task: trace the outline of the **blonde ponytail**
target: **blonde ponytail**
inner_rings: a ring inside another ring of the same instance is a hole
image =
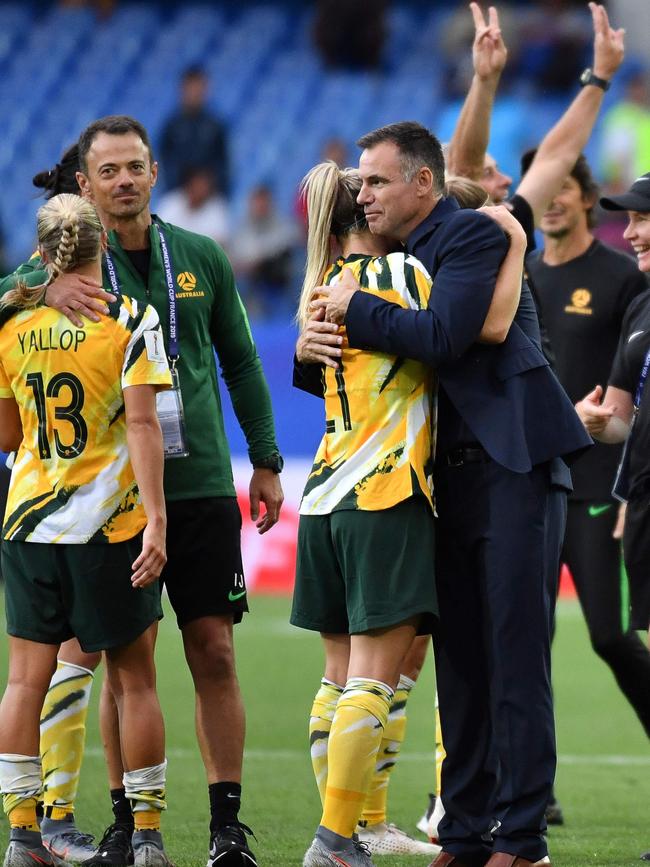
[[[489,203],[489,195],[482,186],[473,180],[466,177],[453,175],[445,178],[444,195],[454,197],[462,209],[477,209]]]
[[[47,260],[46,269],[48,276],[44,283],[30,288],[23,279],[0,299],[0,307],[13,307],[24,309],[36,307],[43,301],[48,286],[58,276],[97,259],[99,255],[102,230],[101,222],[92,204],[79,196],[72,194],[60,194],[51,198],[39,210],[37,216],[37,228],[39,247]]]
[[[306,199],[308,222],[307,253],[304,278],[296,318],[301,331],[309,317],[309,305],[314,288],[320,285],[330,260],[330,238],[334,209],[338,195],[340,169],[332,160],[317,165],[306,175],[301,184],[301,193]]]

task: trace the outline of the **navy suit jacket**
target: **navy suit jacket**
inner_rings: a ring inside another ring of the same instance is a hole
[[[477,344],[491,301],[498,270],[508,248],[507,238],[493,220],[473,210],[462,209],[453,198],[442,199],[407,239],[406,248],[423,263],[434,280],[428,310],[410,311],[365,292],[354,293],[344,321],[351,347],[380,350],[422,361],[437,368],[440,381],[456,410],[494,461],[515,472],[528,472],[534,465],[560,457],[572,459],[592,443],[566,394],[541,351],[538,321],[530,292],[525,285],[517,314],[503,344]],[[555,466],[554,480],[570,486],[570,479]]]

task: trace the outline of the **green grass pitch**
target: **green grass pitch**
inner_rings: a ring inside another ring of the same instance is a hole
[[[550,850],[555,867],[636,867],[641,852],[650,849],[650,750],[641,726],[621,696],[608,669],[591,651],[577,603],[563,600],[558,608],[558,628],[554,650],[554,676],[559,756],[557,793],[565,812],[566,826],[549,831]],[[288,626],[289,601],[284,598],[252,597],[253,612],[236,631],[238,667],[247,709],[248,723],[242,819],[253,827],[259,842],[251,844],[261,867],[298,867],[321,814],[306,745],[306,718],[321,671],[322,657],[318,636]],[[194,735],[193,693],[173,615],[168,612],[161,625],[157,654],[159,688],[167,726],[168,784],[169,809],[162,822],[169,853],[178,867],[198,867],[207,860],[207,789]],[[433,666],[429,660],[409,704],[409,724],[404,751],[390,788],[390,819],[412,833],[433,784],[432,743]],[[78,826],[99,835],[111,819],[96,714],[98,687],[95,683],[88,727],[88,739],[77,810]],[[375,859],[386,867],[427,867],[426,857],[386,858]],[[0,843],[4,851],[8,827],[4,816],[0,821]],[[0,652],[0,672],[5,682],[6,647]]]

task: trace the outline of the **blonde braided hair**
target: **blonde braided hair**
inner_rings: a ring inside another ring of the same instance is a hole
[[[60,275],[97,259],[101,249],[102,226],[94,206],[89,202],[77,195],[64,193],[50,198],[39,210],[37,216],[37,231],[40,251],[46,263],[47,278],[45,282],[36,286],[28,286],[23,279],[0,299],[0,307],[33,308],[42,303],[48,286]]]
[[[52,275],[50,279],[53,279],[53,275],[58,275],[67,271],[77,248],[79,239],[79,225],[78,216],[75,212],[70,212],[69,216],[65,217],[65,222],[61,222],[61,233],[60,238],[52,266]]]

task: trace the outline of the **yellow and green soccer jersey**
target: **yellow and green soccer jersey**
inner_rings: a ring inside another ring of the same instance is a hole
[[[379,510],[389,508],[415,494],[423,494],[432,502],[432,474],[435,427],[434,372],[422,363],[380,352],[352,349],[344,343],[339,369],[324,367],[326,428],[303,494],[299,513],[304,515],[327,514],[337,510]],[[432,282],[419,260],[401,253],[393,253],[383,257],[352,256],[337,261],[325,276],[325,283],[337,283],[343,268],[350,268],[364,290],[406,308],[417,310],[427,307]]]
[[[87,320],[83,329],[77,328],[63,315],[45,306],[15,313],[0,329],[0,398],[14,397],[18,404],[24,437],[13,466],[3,528],[4,540],[71,544],[119,542],[132,538],[147,522],[128,455],[123,388],[144,384],[169,387],[171,380],[158,318],[154,309],[123,296],[111,305],[109,314],[96,324]]]

